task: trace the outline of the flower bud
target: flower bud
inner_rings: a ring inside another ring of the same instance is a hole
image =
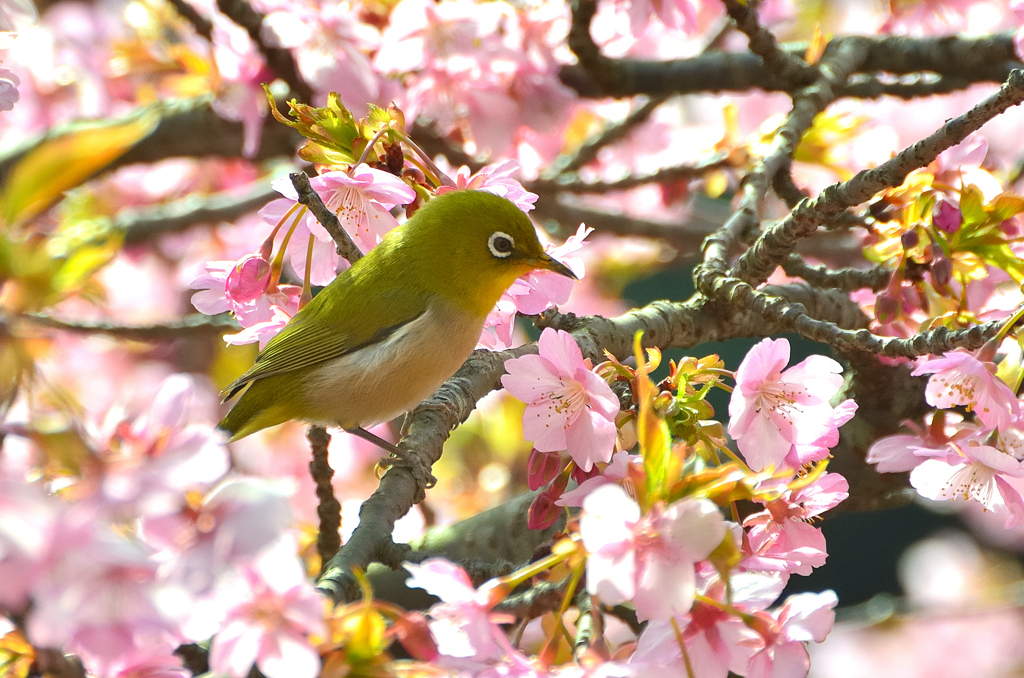
[[[249,254],[239,260],[228,274],[225,285],[227,295],[234,301],[238,303],[246,303],[254,300],[264,293],[271,275],[271,267],[268,261],[257,254]]]
[[[930,266],[930,270],[934,283],[937,288],[945,288],[949,283],[952,276],[952,263],[949,258],[942,256],[935,259]]]
[[[916,229],[903,233],[901,237],[901,243],[906,251],[913,248],[921,241]]]
[[[536,490],[550,482],[559,473],[561,462],[561,455],[556,452],[540,452],[534,448],[530,453],[527,464],[527,482],[530,490]]]
[[[959,206],[951,200],[940,198],[936,206],[933,211],[933,222],[937,228],[946,233],[954,233],[959,229],[963,221],[961,212]]]
[[[532,530],[541,530],[551,526],[557,519],[564,509],[555,504],[555,500],[550,495],[550,488],[537,496],[531,504],[528,510],[528,527]]]
[[[894,320],[899,311],[900,303],[887,289],[878,294],[875,305],[875,315],[879,323],[884,324],[888,323]]]
[[[403,648],[413,657],[421,661],[433,661],[439,654],[436,644],[429,630],[426,618],[421,613],[412,611],[395,620],[392,627]]]

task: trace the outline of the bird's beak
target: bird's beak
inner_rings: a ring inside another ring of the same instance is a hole
[[[547,270],[567,277],[574,280],[578,280],[578,278],[569,267],[553,258],[545,253],[530,262],[535,268]]]

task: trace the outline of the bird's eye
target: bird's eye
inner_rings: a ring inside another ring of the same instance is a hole
[[[493,233],[488,240],[488,247],[493,256],[500,258],[506,258],[510,256],[514,248],[514,239],[508,234],[499,231]]]

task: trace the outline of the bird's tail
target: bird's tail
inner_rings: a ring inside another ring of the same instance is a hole
[[[236,441],[260,430],[288,421],[291,417],[284,413],[281,401],[273,398],[259,398],[262,382],[253,382],[242,395],[218,426],[230,436],[230,441]],[[270,402],[269,406],[264,403]]]

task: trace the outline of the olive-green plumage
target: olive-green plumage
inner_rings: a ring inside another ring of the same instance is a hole
[[[260,353],[253,367],[223,391],[226,399],[245,392],[219,426],[236,439],[292,419],[355,430],[386,421],[414,407],[452,375],[470,354],[481,333],[486,316],[511,282],[531,270],[541,268],[572,276],[571,270],[545,254],[529,218],[510,201],[482,191],[460,190],[437,196],[314,297]]]

